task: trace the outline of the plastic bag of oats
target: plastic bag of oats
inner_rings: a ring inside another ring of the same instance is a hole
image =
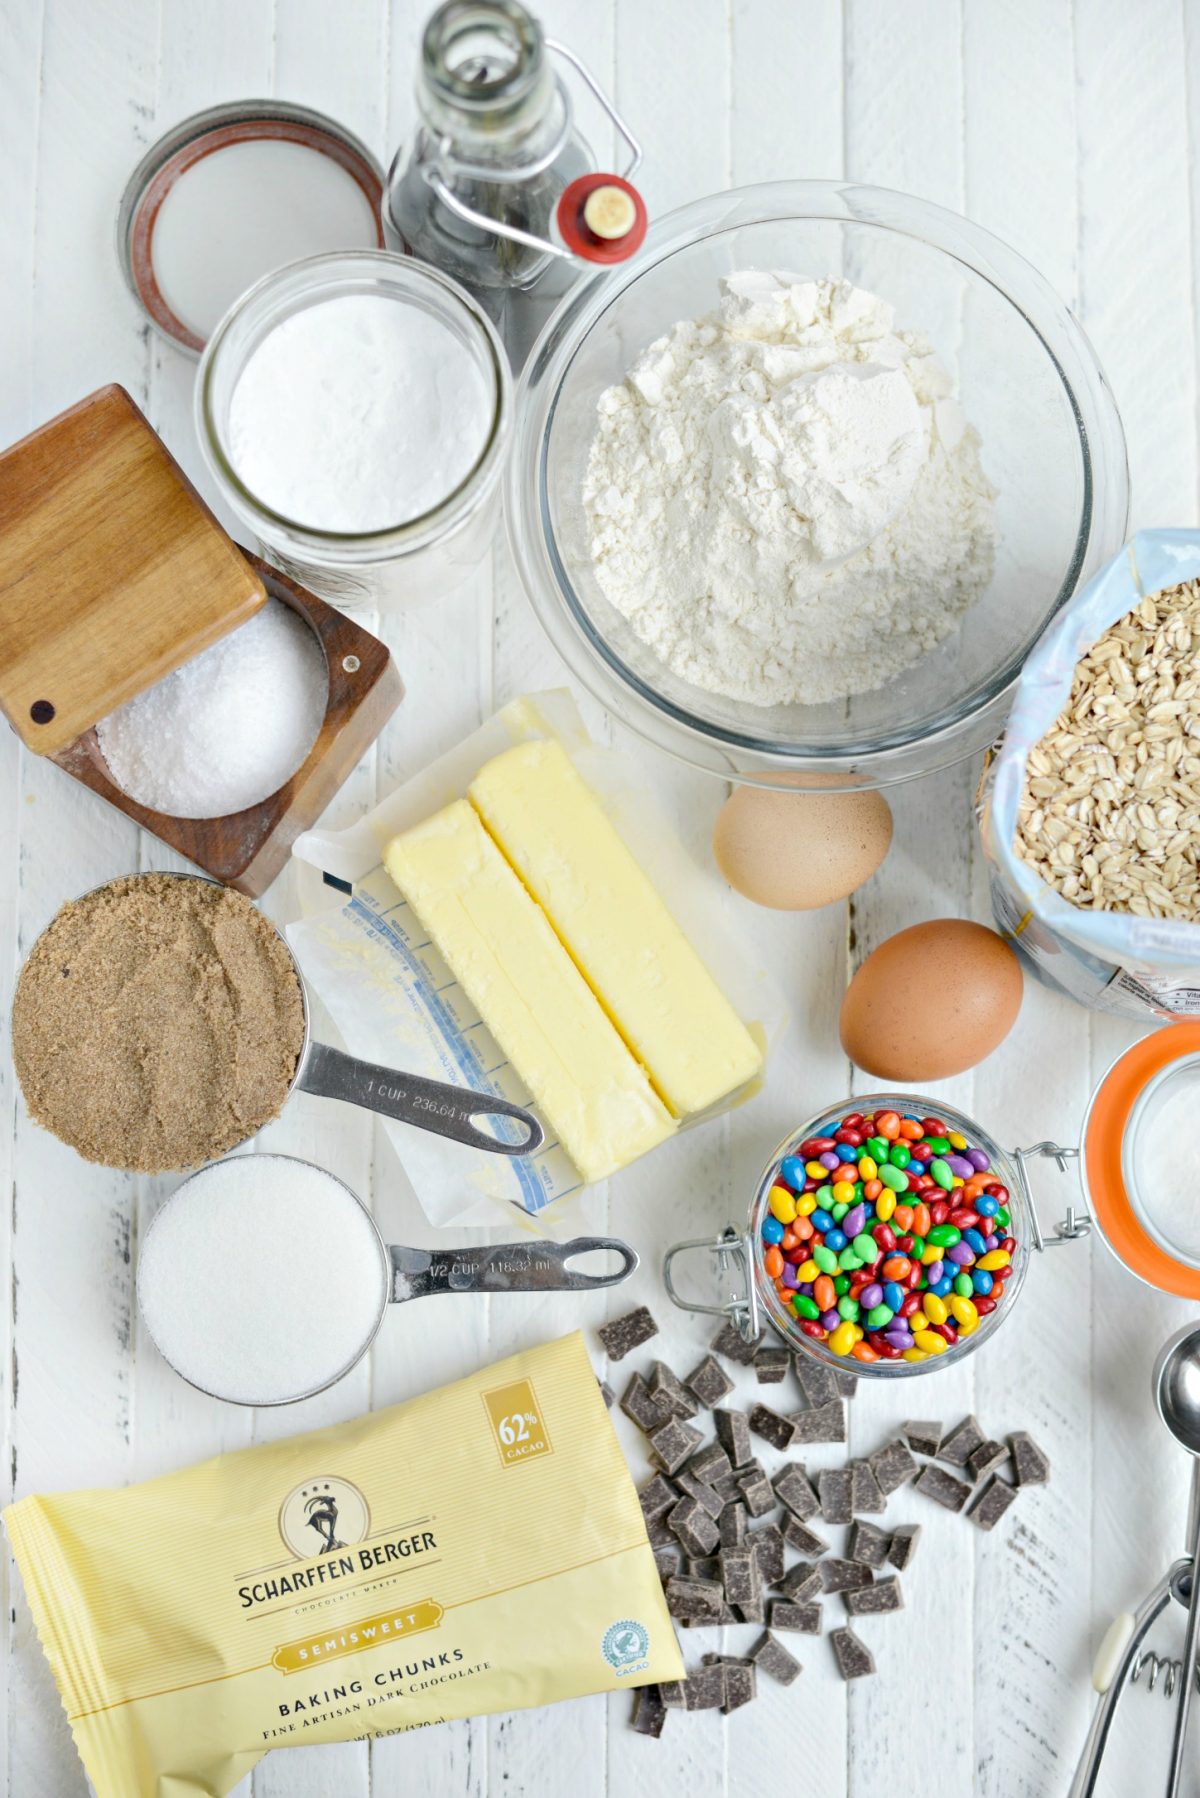
[[[1142,531],[1072,600],[1042,637],[1024,665],[1004,738],[988,760],[978,794],[978,812],[997,926],[1017,945],[1039,976],[1086,1006],[1137,1019],[1200,1015],[1200,530]]]

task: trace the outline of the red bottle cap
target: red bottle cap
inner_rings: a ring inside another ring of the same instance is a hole
[[[556,220],[564,245],[575,255],[594,264],[611,265],[624,261],[634,254],[644,241],[648,226],[648,216],[642,196],[633,185],[619,176],[596,172],[578,178],[564,190],[558,203]]]

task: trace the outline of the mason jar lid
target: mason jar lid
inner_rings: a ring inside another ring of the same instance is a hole
[[[1110,1067],[1093,1094],[1083,1125],[1080,1168],[1089,1215],[1106,1245],[1127,1269],[1157,1290],[1195,1301],[1200,1293],[1200,1022],[1182,1022],[1165,1026],[1134,1043]]]
[[[307,107],[261,98],[222,105],[191,115],[159,139],[134,170],[122,197],[117,220],[117,249],[128,286],[157,330],[179,346],[198,354],[233,301],[262,277],[284,264],[330,251],[382,247],[382,168],[364,144],[332,119]]]

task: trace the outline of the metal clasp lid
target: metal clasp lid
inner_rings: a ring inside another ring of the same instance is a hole
[[[749,1239],[728,1224],[723,1232],[714,1238],[692,1239],[675,1244],[664,1255],[662,1277],[668,1295],[677,1307],[694,1313],[724,1317],[733,1323],[744,1342],[755,1343],[762,1332],[762,1319],[751,1267]],[[718,1282],[734,1281],[724,1302],[719,1304],[701,1303],[681,1297],[674,1284],[671,1267],[678,1256],[702,1249],[715,1257]]]
[[[603,109],[630,150],[628,163],[618,178],[597,173],[573,183],[567,193],[585,186],[594,190],[608,183],[628,192],[634,200],[634,219],[624,236],[626,245],[618,252],[614,240],[588,247],[585,239],[572,230],[566,242],[557,242],[475,209],[457,195],[441,169],[452,162],[459,173],[473,180],[487,182],[496,180],[495,167],[464,161],[455,154],[449,135],[438,139],[438,161],[424,168],[425,178],[442,204],[463,221],[488,234],[497,235],[543,254],[570,261],[579,260],[611,262],[633,253],[645,235],[645,208],[628,184],[642,161],[642,149],[638,139],[581,58],[560,41],[546,36],[544,45],[571,65]],[[561,143],[553,145],[542,157],[504,173],[505,182],[527,181],[546,171],[561,150]]]
[[[1039,1250],[1057,1246],[1086,1237],[1092,1228],[1092,1220],[1086,1212],[1079,1210],[1073,1202],[1068,1202],[1066,1216],[1054,1226],[1053,1235],[1044,1234],[1038,1215],[1026,1166],[1026,1161],[1036,1157],[1052,1159],[1062,1173],[1066,1173],[1068,1161],[1078,1161],[1081,1153],[1079,1147],[1066,1147],[1050,1141],[1043,1141],[1024,1148],[1013,1150],[1013,1157],[1032,1224],[1034,1245]]]

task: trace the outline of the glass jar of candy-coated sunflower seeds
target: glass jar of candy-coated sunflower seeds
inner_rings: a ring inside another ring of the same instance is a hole
[[[1073,1208],[1048,1237],[1038,1223],[1024,1163],[1030,1155],[1048,1153],[1062,1165],[1077,1152],[1043,1144],[1007,1151],[974,1121],[944,1103],[913,1093],[864,1094],[816,1112],[780,1144],[763,1171],[750,1207],[748,1232],[674,1245],[663,1262],[666,1291],[681,1308],[730,1317],[746,1340],[756,1340],[765,1322],[797,1352],[863,1377],[907,1377],[959,1361],[992,1335],[1018,1299],[1032,1251],[1080,1237],[1090,1226]],[[718,1278],[728,1285],[722,1304],[701,1304],[679,1296],[671,1269],[678,1254],[702,1248],[716,1253]]]

